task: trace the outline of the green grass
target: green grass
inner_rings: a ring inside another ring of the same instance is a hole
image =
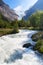
[[[34,30],[38,30],[39,31],[40,30],[39,27],[35,27],[29,26],[31,27],[19,27],[19,29],[23,29]]]
[[[18,31],[13,30],[15,29],[5,28],[0,28],[0,36],[7,35],[8,34],[17,33]]]

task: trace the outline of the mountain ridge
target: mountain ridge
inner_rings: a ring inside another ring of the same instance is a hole
[[[18,19],[18,16],[15,12],[15,11],[11,9],[8,5],[3,2],[3,0],[0,0],[0,11],[4,17],[5,17],[9,20],[14,21],[12,20]]]
[[[43,10],[43,0],[38,0],[29,10],[25,11],[26,16],[22,17],[25,19],[29,19],[27,18],[31,15],[35,12],[39,10]]]

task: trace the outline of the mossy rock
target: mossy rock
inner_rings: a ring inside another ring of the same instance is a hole
[[[37,42],[38,40],[38,38],[31,39],[34,41]]]
[[[33,50],[37,50],[39,52],[43,54],[43,39],[40,39],[40,41],[39,39],[33,48]]]
[[[32,40],[36,42],[40,39],[43,39],[43,31],[42,31],[40,32],[39,32],[35,34],[32,36]]]

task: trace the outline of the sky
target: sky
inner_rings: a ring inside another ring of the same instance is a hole
[[[28,10],[28,9],[34,5],[38,0],[3,0],[4,2],[10,6],[10,9],[11,7],[14,11],[15,9],[15,11],[20,17],[25,15],[24,11]]]

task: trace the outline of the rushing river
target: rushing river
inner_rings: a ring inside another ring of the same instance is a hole
[[[23,48],[23,45],[27,43],[31,43],[33,46],[35,43],[36,42],[32,41],[31,36],[36,33],[36,31],[22,30],[20,30],[20,32],[16,34],[8,35],[7,35],[0,37],[0,64],[4,64],[2,65],[6,64],[5,65],[11,64],[9,65],[43,65],[43,55],[41,55],[38,53],[32,50],[31,47],[27,48]]]

